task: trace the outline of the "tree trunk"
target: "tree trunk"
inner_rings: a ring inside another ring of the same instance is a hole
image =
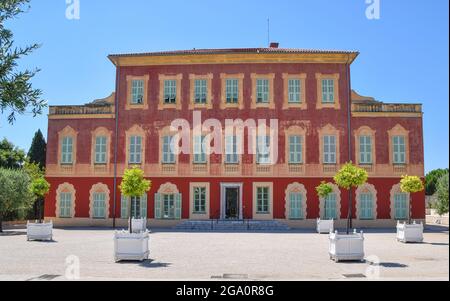
[[[408,216],[409,224],[413,223],[412,222],[412,215],[411,217],[412,211],[412,198],[410,193],[409,196],[409,211]]]
[[[42,209],[43,201],[44,200],[40,199],[38,201],[38,216],[39,222],[41,225],[42,221]]]
[[[130,234],[134,233],[132,231],[132,206],[131,197],[129,197],[129,202],[128,200],[129,206],[129,228]]]
[[[352,204],[352,191],[353,190],[349,189],[349,193],[348,210],[347,229],[346,230],[347,234],[349,234],[352,227],[352,209],[353,211]]]
[[[3,233],[3,229],[2,225],[3,219],[2,213],[0,211],[0,233]]]

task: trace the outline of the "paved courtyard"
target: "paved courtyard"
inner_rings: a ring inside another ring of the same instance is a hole
[[[328,236],[309,232],[261,233],[199,233],[156,230],[150,235],[150,260],[142,263],[136,262],[115,263],[113,259],[113,231],[109,229],[54,229],[54,242],[27,242],[24,229],[8,231],[6,235],[0,236],[0,280],[65,280],[66,262],[67,256],[76,255],[80,262],[80,280],[206,280],[226,278],[237,279],[242,278],[252,280],[317,280],[374,279],[372,275],[379,275],[380,280],[449,280],[449,239],[448,228],[433,227],[425,232],[425,242],[421,244],[407,244],[397,243],[393,230],[370,230],[365,235],[366,262],[335,263],[328,258]],[[370,265],[369,261],[379,260],[380,265]],[[363,279],[359,273],[370,277]]]

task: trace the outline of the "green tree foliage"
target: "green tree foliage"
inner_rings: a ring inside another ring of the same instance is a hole
[[[17,169],[22,167],[25,161],[25,152],[17,147],[15,147],[13,143],[9,142],[7,139],[3,139],[0,143],[0,168]]]
[[[334,176],[334,180],[338,186],[347,190],[358,187],[358,186],[362,185],[367,182],[368,176],[367,171],[361,168],[354,166],[351,162],[344,165],[338,173]]]
[[[31,185],[31,178],[25,171],[0,168],[0,232],[2,232],[2,221],[5,214],[18,210],[22,210],[30,208],[35,200],[35,197],[30,189]]]
[[[150,190],[151,186],[151,181],[145,180],[144,175],[144,171],[137,167],[125,170],[124,176],[121,184],[119,187],[123,196],[130,197],[140,197]],[[131,208],[130,204],[128,205],[130,218],[129,223],[129,230],[132,234],[132,229]]]
[[[449,172],[449,169],[435,169],[427,174],[425,180],[425,189],[426,195],[430,196],[435,194],[434,193],[436,192],[438,180],[444,175]]]
[[[424,190],[424,186],[423,183],[420,178],[416,176],[412,176],[404,175],[401,180],[400,183],[400,187],[402,192],[411,194],[412,193],[416,193]],[[409,223],[411,223],[412,216],[411,215],[411,209],[412,205],[411,196],[410,194],[409,207]]]
[[[151,181],[144,179],[144,171],[139,168],[135,167],[130,169],[125,170],[124,176],[121,183],[120,188],[121,192],[124,196],[131,197],[139,197],[143,195],[150,190],[151,186]]]
[[[332,194],[333,188],[330,184],[325,182],[326,181],[322,181],[320,185],[316,187],[316,189],[318,197],[322,199],[327,197],[331,192]]]
[[[404,175],[406,176],[402,176],[402,178],[400,182],[402,192],[409,193],[414,193],[419,192],[424,190],[424,186],[420,178],[416,176],[412,176]]]
[[[45,168],[46,158],[46,142],[41,131],[39,129],[35,134],[32,141],[31,146],[28,152],[27,157],[27,158],[30,163],[34,163],[38,164],[41,168]]]
[[[438,214],[442,215],[448,213],[449,211],[449,174],[448,172],[441,176],[442,177],[438,180],[437,187],[437,200],[435,204],[434,203],[434,208],[437,210]]]
[[[42,90],[32,88],[31,80],[39,70],[18,70],[18,60],[32,52],[40,46],[36,43],[23,48],[14,46],[13,32],[5,27],[6,21],[13,19],[28,9],[30,0],[1,0],[0,3],[0,111],[2,114],[6,111],[9,113],[8,118],[8,123],[14,123],[16,114],[24,114],[30,109],[34,116],[42,114],[42,111],[47,105],[45,101],[41,99]]]

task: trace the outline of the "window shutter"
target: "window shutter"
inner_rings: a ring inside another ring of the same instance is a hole
[[[162,217],[162,206],[161,195],[159,193],[155,193],[155,211],[154,216],[155,214],[155,219],[161,219]]]
[[[179,194],[175,194],[175,219],[181,219],[181,204],[182,196],[180,192]]]
[[[147,216],[147,193],[145,193],[141,198],[141,218],[145,218],[146,220]]]
[[[128,198],[122,195],[121,198],[121,218],[123,219],[127,219],[128,217],[128,210],[127,206],[128,202]]]

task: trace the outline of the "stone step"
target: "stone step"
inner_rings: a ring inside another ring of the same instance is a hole
[[[245,221],[239,220],[229,221],[225,220],[211,221],[190,221],[185,221],[175,226],[174,229],[181,230],[204,231],[253,231],[251,230],[262,231],[266,230],[275,231],[286,231],[290,229],[287,225],[281,222],[277,221],[257,221],[253,220]]]

